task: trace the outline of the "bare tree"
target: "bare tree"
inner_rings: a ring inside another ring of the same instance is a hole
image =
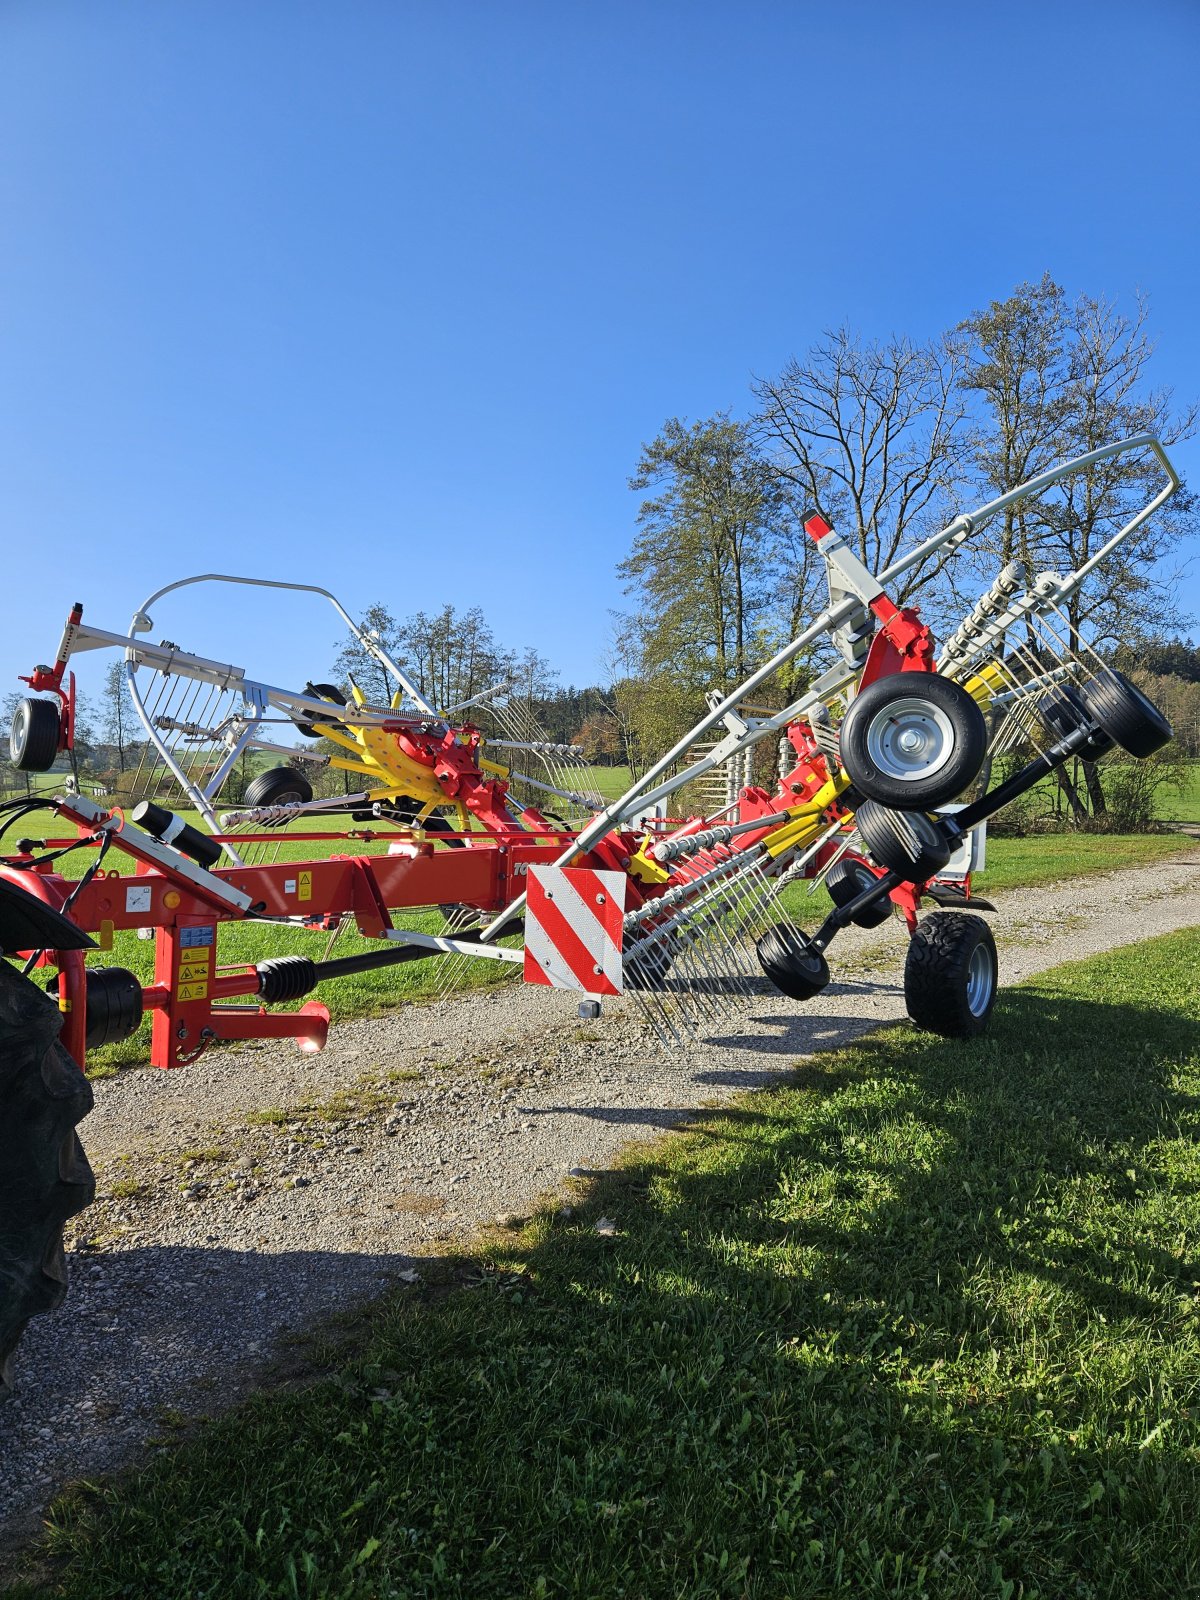
[[[106,742],[115,748],[119,772],[125,772],[136,721],[124,661],[114,661],[105,669],[101,705],[101,728]]]
[[[511,679],[517,666],[513,655],[498,645],[482,612],[477,606],[461,613],[448,604],[437,614],[419,612],[406,619],[396,636],[407,667],[432,705],[446,711],[470,700],[488,688]],[[527,669],[536,677],[536,669],[526,662]]]
[[[1138,433],[1150,432],[1169,445],[1195,431],[1196,407],[1175,412],[1169,390],[1150,388],[1147,369],[1155,348],[1147,329],[1148,306],[1140,296],[1128,317],[1107,299],[1082,295],[1073,300],[1047,275],[965,321],[957,332],[967,343],[966,389],[977,397],[981,413],[977,463],[986,493],[1002,494],[1053,463]],[[1153,457],[1125,454],[1078,473],[1038,500],[1023,502],[999,518],[987,552],[998,563],[1019,557],[1035,572],[1043,568],[1064,572],[1078,568],[1162,486],[1162,471]],[[1063,628],[1075,644],[1085,635],[1105,653],[1179,624],[1172,579],[1159,563],[1197,530],[1194,496],[1181,489],[1161,511],[1097,569],[1067,602]],[[1093,814],[1103,814],[1107,803],[1095,765],[1084,765],[1083,774]],[[1084,809],[1064,774],[1070,803],[1078,818]]]
[[[946,337],[921,346],[902,338],[870,344],[844,328],[828,333],[801,358],[792,358],[777,378],[757,380],[752,388],[760,409],[753,425],[775,471],[792,485],[852,543],[863,562],[875,572],[884,569],[915,538],[948,520],[970,461],[972,444],[967,401],[961,386],[964,358],[961,341]],[[940,567],[936,561],[904,576],[894,595],[902,601],[931,583]]]

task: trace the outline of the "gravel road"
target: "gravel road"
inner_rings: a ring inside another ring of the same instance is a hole
[[[580,1024],[572,996],[520,986],[339,1026],[321,1056],[273,1043],[224,1048],[179,1071],[130,1070],[96,1084],[96,1109],[82,1128],[102,1198],[74,1222],[71,1292],[62,1310],[33,1322],[19,1354],[19,1392],[0,1412],[0,1544],[28,1538],[50,1496],[65,1483],[134,1461],[184,1417],[216,1411],[258,1382],[284,1338],[395,1283],[417,1282],[423,1259],[485,1224],[516,1219],[575,1175],[604,1168],[630,1139],[652,1137],[693,1110],[768,1081],[800,1060],[902,1015],[903,929],[892,923],[874,931],[849,930],[834,948],[834,983],[804,1007],[771,992],[730,1006],[724,1027],[684,1053],[666,1054],[645,1032],[632,1002],[607,1002],[601,1020]],[[1047,967],[1200,922],[1200,846],[1186,859],[997,896],[1002,979],[1016,983]]]

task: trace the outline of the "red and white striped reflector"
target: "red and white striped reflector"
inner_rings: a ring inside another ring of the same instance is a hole
[[[620,872],[540,866],[529,868],[525,930],[524,977],[526,982],[576,990],[593,995],[619,995],[623,988],[622,952],[625,876]]]

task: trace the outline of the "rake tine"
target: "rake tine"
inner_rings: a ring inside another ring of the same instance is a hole
[[[625,992],[632,993],[644,1020],[653,1030],[661,1044],[669,1045],[666,1020],[660,1021],[654,1012],[647,997],[638,986],[630,986]],[[681,1042],[672,1028],[671,1034],[677,1045]]]
[[[328,940],[324,952],[323,959],[328,960],[335,946],[354,921],[353,915],[345,912],[339,919]]]

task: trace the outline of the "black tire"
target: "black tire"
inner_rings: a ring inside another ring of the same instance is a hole
[[[1037,710],[1050,736],[1057,742],[1089,724],[1095,727],[1094,720],[1078,689],[1072,684],[1060,684],[1051,689],[1038,703]],[[1096,729],[1086,744],[1076,752],[1085,761],[1095,760],[1112,748],[1113,741],[1105,732]]]
[[[93,1107],[92,1087],[58,1039],[61,1019],[56,1005],[34,984],[6,962],[0,961],[0,1240],[0,1399],[11,1393],[13,1352],[31,1316],[57,1308],[66,1294],[67,1275],[62,1233],[65,1220],[85,1208],[94,1198],[95,1182],[74,1127]]]
[[[10,760],[12,765],[20,770],[42,772],[51,768],[58,754],[61,722],[58,704],[48,699],[24,698],[18,702],[13,713],[10,728]]]
[[[844,858],[833,865],[825,879],[826,888],[835,905],[841,909],[878,881],[876,875],[862,862]],[[890,919],[893,904],[885,894],[881,899],[856,913],[851,919],[855,925],[865,928],[875,928]]]
[[[624,988],[632,990],[658,990],[662,988],[670,972],[678,947],[678,942],[674,934],[669,934],[660,940],[648,946],[633,963],[623,965]],[[628,956],[628,944],[622,954]]]
[[[777,925],[767,930],[756,942],[756,954],[763,972],[776,988],[793,1000],[806,1000],[819,992],[830,982],[830,971],[824,955],[801,933],[785,925]]]
[[[868,800],[855,811],[854,820],[867,851],[879,865],[898,874],[903,880],[916,883],[923,882],[945,869],[952,853],[951,846],[936,821],[922,812],[903,812],[888,809]]]
[[[1135,758],[1145,758],[1167,744],[1174,737],[1171,725],[1155,704],[1123,674],[1113,669],[1106,669],[1081,687],[1082,697],[1090,714],[1106,734]]]
[[[1077,688],[1072,684],[1063,683],[1056,685],[1044,694],[1037,704],[1037,710],[1048,732],[1057,739],[1068,735],[1093,720],[1083,699]]]
[[[305,695],[328,701],[335,705],[343,706],[347,704],[345,694],[338,686],[324,683],[318,684],[307,683],[305,687]],[[307,738],[314,739],[321,737],[319,730],[313,725],[317,718],[299,714],[291,719],[298,731]],[[330,724],[340,727],[341,723],[336,723],[333,718],[328,718]]]
[[[869,685],[853,699],[839,730],[840,762],[858,790],[868,798],[891,808],[922,811],[947,803],[963,792],[979,775],[987,750],[987,725],[979,705],[961,685],[939,674],[910,672],[889,675]]]
[[[957,911],[937,911],[922,920],[911,939],[905,964],[904,985],[906,1007],[911,1020],[921,1029],[947,1038],[968,1039],[981,1035],[988,1025],[998,986],[998,960],[994,938],[987,922],[981,917]]]
[[[310,801],[313,797],[312,787],[305,775],[293,767],[286,766],[270,769],[256,776],[246,787],[243,804],[248,808],[254,808],[295,804]]]

